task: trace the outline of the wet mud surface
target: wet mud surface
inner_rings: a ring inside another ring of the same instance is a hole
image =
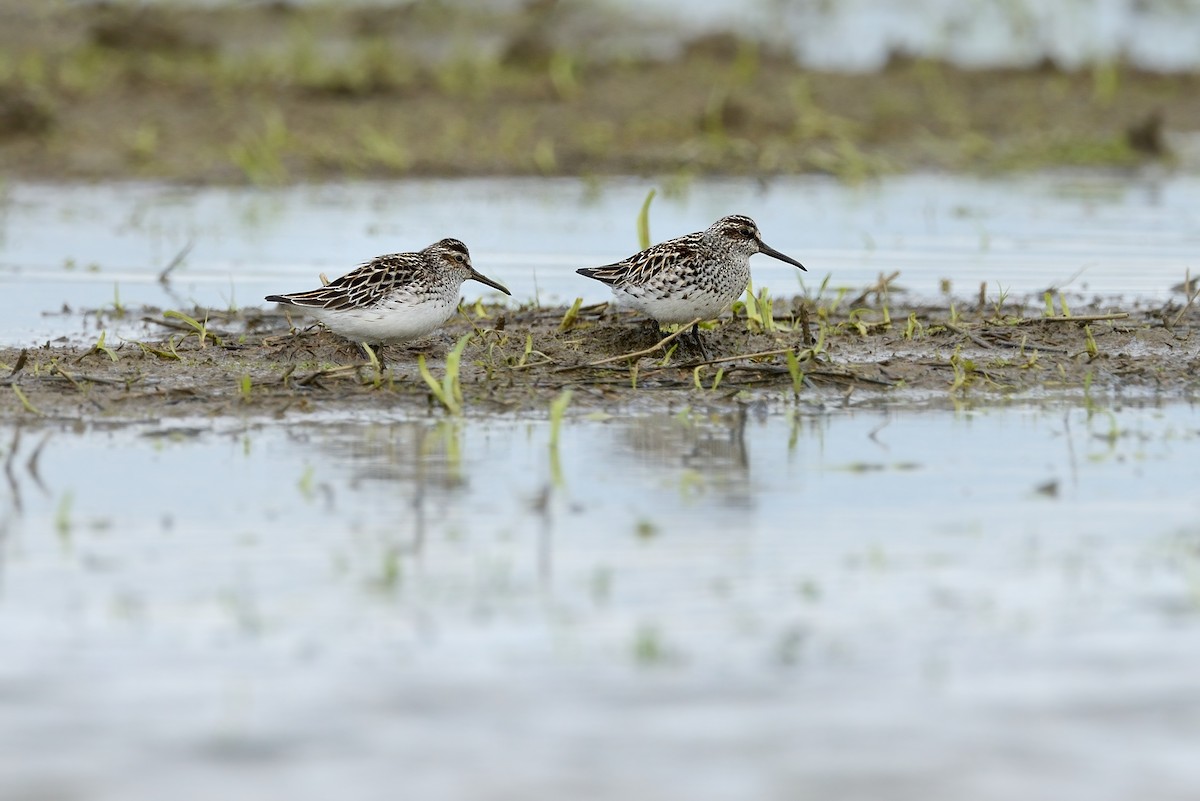
[[[611,310],[604,303],[572,311],[564,308],[465,307],[442,331],[409,345],[382,347],[376,363],[355,345],[303,319],[274,310],[190,310],[191,320],[156,309],[128,309],[123,313],[141,318],[145,336],[99,342],[91,347],[58,343],[0,350],[0,417],[6,419],[140,420],[197,416],[298,416],[327,412],[375,415],[541,413],[570,389],[570,409],[612,414],[641,409],[804,403],[952,404],[964,401],[1071,394],[1084,399],[1099,393],[1192,399],[1200,388],[1200,308],[1185,299],[1156,307],[1082,302],[1048,308],[1017,302],[973,308],[960,304],[907,306],[868,293],[839,302],[775,299],[770,317],[743,306],[701,332],[702,349],[685,336],[673,337],[631,313]],[[446,368],[458,343],[463,343],[456,383]]]

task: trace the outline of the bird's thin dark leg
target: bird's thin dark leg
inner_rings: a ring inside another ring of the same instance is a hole
[[[701,355],[702,359],[706,361],[710,358],[700,335],[699,324],[697,323],[692,326],[690,334],[692,342]]]

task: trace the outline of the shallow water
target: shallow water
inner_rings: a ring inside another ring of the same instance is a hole
[[[215,307],[261,305],[264,294],[315,287],[322,272],[334,277],[378,254],[419,248],[447,235],[465,240],[479,270],[510,287],[516,301],[569,302],[578,295],[589,302],[607,299],[607,288],[573,273],[577,267],[613,262],[637,250],[635,217],[652,182],[471,179],[315,186],[271,190],[214,188],[193,190],[143,185],[5,185],[0,201],[0,343],[17,345],[66,335],[86,341],[98,335],[94,321],[48,311],[148,304],[177,309],[195,303]],[[823,280],[857,290],[875,281],[880,273],[902,272],[898,284],[921,295],[936,296],[946,278],[957,296],[974,299],[985,280],[994,299],[1003,291],[1015,297],[1059,286],[1077,292],[1167,300],[1188,271],[1200,270],[1200,176],[1140,177],[1127,174],[1047,174],[993,179],[914,175],[853,187],[822,178],[783,178],[764,184],[733,180],[693,181],[684,191],[654,200],[650,231],[655,241],[700,229],[723,214],[741,212],[756,217],[767,243],[805,263],[808,274],[761,255],[751,261],[756,286],[768,286],[777,296],[817,290]],[[193,246],[165,289],[156,277],[190,242]],[[466,297],[501,297],[477,284],[465,285]]]
[[[1192,469],[1200,456],[1200,412],[1188,405],[1095,409],[1048,405],[945,411],[800,408],[789,414],[688,412],[604,419],[569,417],[556,450],[542,419],[409,419],[186,422],[23,432],[16,445],[0,566],[0,770],[8,798],[324,798],[351,785],[359,798],[394,798],[397,786],[422,797],[861,797],[1079,798],[1190,798],[1200,778],[1189,733],[1200,723],[1199,508]]]
[[[925,408],[908,396],[900,407],[731,404],[610,416],[569,413],[555,449],[546,420],[511,416],[450,420],[385,414],[29,425],[0,432],[7,487],[0,509],[0,781],[7,799],[326,798],[353,787],[358,797],[533,798],[1055,798],[1191,798],[1200,776],[1189,734],[1200,724],[1200,507],[1193,480],[1200,453],[1200,412],[1182,401],[1141,406],[1108,396],[989,408]],[[249,305],[268,292],[303,288],[373,255],[456,235],[469,242],[479,269],[511,286],[518,301],[603,300],[604,290],[571,271],[630,253],[645,182],[464,180],[258,190],[6,185],[0,213],[0,343],[95,337],[94,321],[77,310],[120,303]],[[703,182],[653,203],[654,238],[688,232],[731,210],[754,214],[770,243],[809,265],[808,284],[860,287],[895,269],[911,292],[936,296],[942,278],[971,298],[982,280],[1018,295],[1068,283],[1070,290],[1164,303],[1200,251],[1200,179],[1043,175],[993,181],[913,175],[855,188],[820,179]],[[755,280],[781,295],[801,289],[795,271],[757,256]],[[155,276],[190,240],[195,245],[167,288]]]
[[[949,0],[838,0],[600,0],[596,3],[616,9],[628,26],[610,36],[614,49],[659,55],[704,32],[736,30],[786,47],[803,64],[820,69],[867,70],[880,68],[894,51],[924,58],[939,58],[968,67],[1029,66],[1048,58],[1071,70],[1101,62],[1125,61],[1152,70],[1189,70],[1200,66],[1200,6],[1193,0],[977,0],[968,4]],[[492,0],[491,5],[519,11],[525,6],[520,0]],[[344,0],[357,5],[386,5],[390,0]],[[186,0],[191,5],[220,5],[228,0]],[[179,3],[175,0],[146,0],[161,3]],[[468,7],[473,0],[457,0]]]
[[[872,70],[883,66],[893,52],[928,58],[938,58],[968,67],[1029,66],[1048,58],[1073,70],[1100,62],[1125,61],[1150,70],[1191,70],[1200,65],[1200,29],[1195,0],[1160,2],[1123,0],[980,0],[968,4],[946,0],[911,0],[902,4],[883,0],[842,0],[838,2],[756,0],[608,0],[642,14],[652,11],[686,30],[746,30],[788,47],[803,64],[824,69]]]

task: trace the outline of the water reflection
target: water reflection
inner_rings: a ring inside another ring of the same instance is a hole
[[[313,447],[327,456],[331,463],[344,465],[347,469],[346,486],[358,491],[432,487],[445,494],[468,489],[462,463],[463,429],[461,422],[453,420],[432,420],[428,421],[396,421],[385,423],[346,423],[330,425],[320,428],[294,427],[287,432],[290,440],[305,448]],[[373,484],[393,485],[373,488]]]
[[[380,582],[386,586],[396,581],[402,556],[420,557],[427,543],[431,516],[436,521],[440,510],[471,492],[462,464],[463,430],[461,421],[449,419],[424,421],[394,421],[386,423],[340,423],[319,428],[297,427],[289,430],[288,437],[298,448],[322,453],[321,463],[336,466],[340,475],[333,483],[323,482],[315,488],[325,495],[332,510],[337,489],[343,490],[350,504],[375,503],[389,510],[390,530],[398,534],[384,538]]]
[[[878,0],[802,2],[725,0],[609,0],[642,14],[664,15],[678,31],[736,30],[752,32],[790,49],[805,65],[818,69],[873,71],[881,68],[898,52],[914,58],[943,59],[964,67],[1025,67],[1050,62],[1067,69],[1084,69],[1097,63],[1126,62],[1142,68],[1166,72],[1194,70],[1200,63],[1195,45],[1198,25],[1195,0],[1111,0],[1095,3],[1040,0],[982,0],[967,5],[947,0],[917,0],[903,4]]]
[[[746,443],[747,409],[740,407],[734,411],[713,413],[686,411],[680,414],[637,417],[620,421],[614,454],[664,472],[668,483],[676,483],[683,487],[690,485],[714,490],[720,502],[728,505],[750,507],[753,503],[751,457]]]
[[[1200,455],[1200,410],[1177,405],[1099,410],[1034,407],[895,413],[841,409],[815,416],[693,411],[601,420],[568,415],[560,433],[559,482],[554,481],[548,422],[528,419],[303,420],[67,429],[0,437],[23,495],[0,532],[0,730],[5,786],[36,787],[62,779],[62,796],[160,797],[183,776],[254,753],[266,756],[261,781],[304,801],[365,775],[391,777],[398,759],[439,797],[476,798],[481,781],[552,798],[595,777],[595,751],[627,748],[620,797],[637,797],[648,771],[662,771],[687,798],[721,798],[709,788],[744,787],[737,795],[784,797],[800,782],[843,786],[894,763],[898,741],[920,787],[936,789],[966,763],[1009,776],[1016,742],[1038,753],[1058,747],[1063,730],[1085,731],[1097,753],[1150,759],[1171,747],[1181,786],[1196,787],[1200,771],[1177,732],[1194,728],[1195,667],[1198,657],[1195,465]],[[564,768],[562,784],[528,785],[509,757],[514,750]],[[795,760],[797,743],[860,742],[852,760]],[[695,730],[722,756],[695,774]],[[203,797],[228,795],[230,777],[215,772]],[[630,748],[630,730],[668,733]],[[451,787],[467,753],[471,780]],[[1086,783],[1072,798],[1092,798],[1104,787]],[[67,763],[94,765],[87,775],[62,771]],[[35,480],[24,466],[39,447]]]
[[[23,509],[23,494],[34,489],[44,495],[49,492],[40,474],[40,459],[41,453],[54,435],[53,430],[24,436],[22,426],[18,425],[12,427],[12,435],[8,441],[3,461],[5,478],[9,492],[8,501],[0,511],[0,530],[7,531],[7,519],[12,516],[19,516]],[[0,541],[4,535],[0,533]]]

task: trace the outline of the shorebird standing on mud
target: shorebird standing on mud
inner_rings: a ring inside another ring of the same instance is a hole
[[[745,292],[750,276],[748,261],[753,254],[762,253],[805,270],[801,263],[765,244],[755,222],[745,215],[732,215],[720,218],[705,230],[662,242],[614,264],[578,269],[577,273],[609,284],[617,300],[645,314],[661,324],[680,324],[716,318]],[[692,341],[703,351],[697,324],[691,330]]]
[[[467,248],[460,240],[447,238],[418,252],[381,255],[321,288],[303,292],[266,296],[266,300],[294,306],[302,309],[336,333],[359,344],[377,345],[406,342],[433,332],[444,324],[457,310],[461,285],[467,280],[476,280],[508,295],[512,293],[505,287],[473,269]]]

